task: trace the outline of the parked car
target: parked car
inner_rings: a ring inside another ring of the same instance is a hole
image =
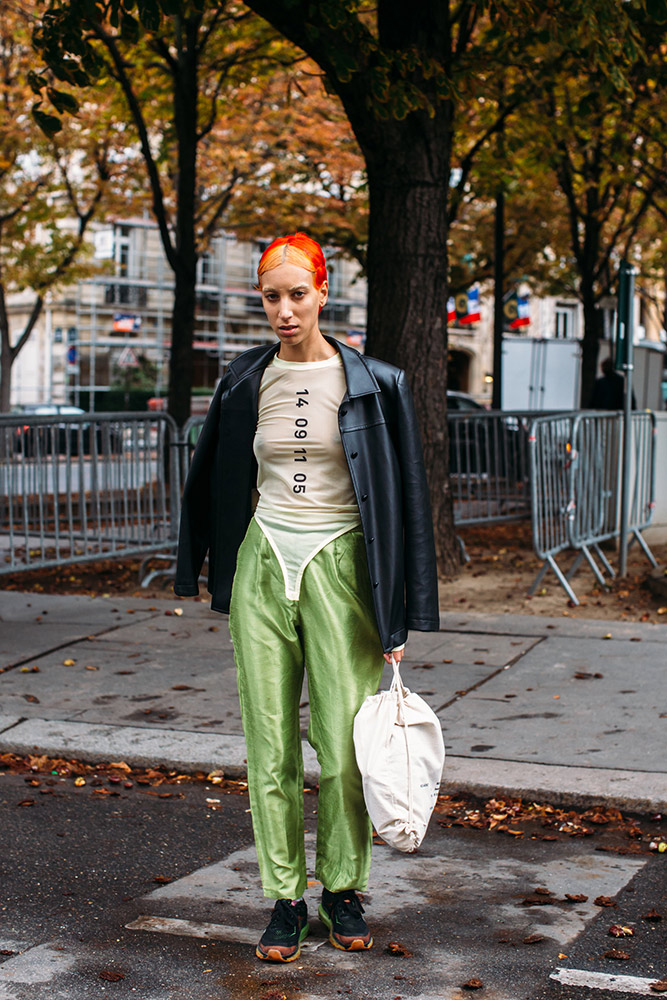
[[[27,457],[52,453],[57,434],[56,451],[61,454],[79,454],[80,444],[83,454],[91,454],[91,426],[89,422],[63,423],[55,422],[46,424],[24,424],[16,429],[15,449]],[[67,416],[85,416],[87,412],[78,407],[66,404],[22,404],[13,408],[12,412],[28,417]],[[108,450],[116,454],[123,451],[123,430],[110,423],[107,427],[98,424],[96,431],[96,447],[99,454]]]
[[[459,391],[447,390],[447,404],[448,412],[466,412],[478,410],[486,411],[488,408],[467,394]]]

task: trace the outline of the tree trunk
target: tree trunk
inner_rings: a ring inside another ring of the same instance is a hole
[[[174,79],[174,107],[175,131],[178,136],[178,170],[177,189],[175,289],[172,317],[172,336],[167,409],[180,428],[190,416],[193,373],[193,345],[195,318],[197,257],[195,231],[195,213],[197,138],[197,97],[198,89],[197,36],[199,19],[184,19],[181,28],[182,49],[179,54],[178,69]]]
[[[172,313],[172,340],[170,358],[168,394],[168,412],[181,428],[189,418],[191,413],[191,395],[193,376],[193,346],[195,311],[195,290],[196,258],[188,265],[183,263],[179,256],[179,265],[175,273],[174,303]]]
[[[2,334],[0,350],[0,413],[8,413],[10,409],[11,381],[11,372],[13,360],[8,338],[3,330]]]
[[[43,309],[44,300],[41,294],[36,296],[31,313],[20,336],[15,344],[11,345],[9,319],[6,304],[5,287],[0,281],[0,413],[10,412],[11,388],[11,378],[13,364],[27,342]]]
[[[447,390],[447,324],[448,270],[446,193],[449,174],[449,122],[414,115],[404,121],[384,121],[362,145],[367,164],[370,201],[368,271],[367,353],[406,369],[416,405],[429,484],[439,568],[444,575],[455,575],[461,563],[455,530],[448,469]]]
[[[592,274],[586,270],[582,275],[580,286],[583,304],[584,320],[584,334],[582,342],[581,388],[580,405],[584,408],[589,407],[597,372],[597,363],[601,333],[600,324],[600,314],[597,308]]]

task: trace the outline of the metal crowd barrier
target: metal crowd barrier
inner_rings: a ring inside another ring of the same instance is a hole
[[[139,414],[117,413],[74,416],[0,415],[0,574],[136,553],[145,556],[140,575],[145,586],[158,575],[173,576],[182,487],[205,416],[193,416],[179,432],[171,417],[162,413]],[[532,588],[534,592],[550,567],[574,604],[579,603],[569,581],[585,558],[601,584],[605,581],[596,559],[611,577],[614,573],[599,544],[618,535],[622,417],[619,413],[579,412],[535,416],[524,412],[481,411],[449,414],[450,478],[456,526],[532,518],[534,549],[544,563]],[[641,533],[652,521],[655,483],[655,415],[646,411],[632,414],[633,458],[630,531],[649,559],[656,563]],[[564,574],[554,557],[568,548],[579,553],[569,571]],[[148,563],[157,560],[165,566],[146,573]]]
[[[531,506],[529,469],[529,425],[534,414],[516,411],[475,411],[448,413],[450,488],[453,500],[455,526],[459,526],[524,519],[530,516]]]
[[[574,604],[579,602],[569,582],[585,558],[601,585],[607,585],[603,573],[596,561],[596,557],[611,578],[615,574],[600,544],[619,535],[621,452],[623,418],[621,413],[583,412],[536,418],[530,427],[530,468],[533,539],[535,552],[544,562],[531,588],[533,594],[550,568]],[[656,561],[641,533],[650,523],[654,506],[655,466],[655,415],[648,411],[632,413],[633,444],[631,478],[631,516],[628,528],[654,566]],[[567,573],[562,572],[554,557],[566,549],[577,550],[577,556]]]
[[[170,515],[170,500],[180,495],[180,468],[170,455],[179,433],[174,422],[167,414],[95,414],[34,417],[18,414],[0,416],[0,574],[123,555],[145,554],[174,546],[176,525]]]

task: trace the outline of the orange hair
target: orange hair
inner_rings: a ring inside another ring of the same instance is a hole
[[[324,256],[320,245],[304,233],[297,232],[274,240],[261,256],[257,270],[258,278],[266,271],[287,262],[304,268],[314,274],[314,287],[318,290],[327,279],[327,272]]]

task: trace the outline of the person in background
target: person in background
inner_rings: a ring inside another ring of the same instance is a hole
[[[623,375],[615,370],[611,357],[606,357],[601,364],[602,376],[596,379],[591,397],[590,408],[601,410],[624,410],[625,379]],[[633,391],[631,405],[636,410],[636,401]]]
[[[367,887],[373,837],[353,745],[353,720],[364,699],[378,690],[385,659],[401,659],[409,628],[432,632],[439,629],[436,563],[428,491],[416,418],[405,372],[322,335],[318,316],[328,297],[327,270],[320,245],[301,232],[275,240],[260,257],[258,280],[263,306],[277,343],[248,350],[231,362],[216,392],[195,451],[184,490],[175,591],[180,596],[197,596],[199,571],[208,550],[212,609],[229,613],[246,746],[252,820],[264,895],[276,901],[271,919],[255,950],[258,958],[282,962],[295,961],[308,928],[302,760],[299,709],[305,669],[310,709],[308,737],[320,764],[315,878],[323,885],[319,914],[336,949],[366,951],[374,943],[357,892]]]

